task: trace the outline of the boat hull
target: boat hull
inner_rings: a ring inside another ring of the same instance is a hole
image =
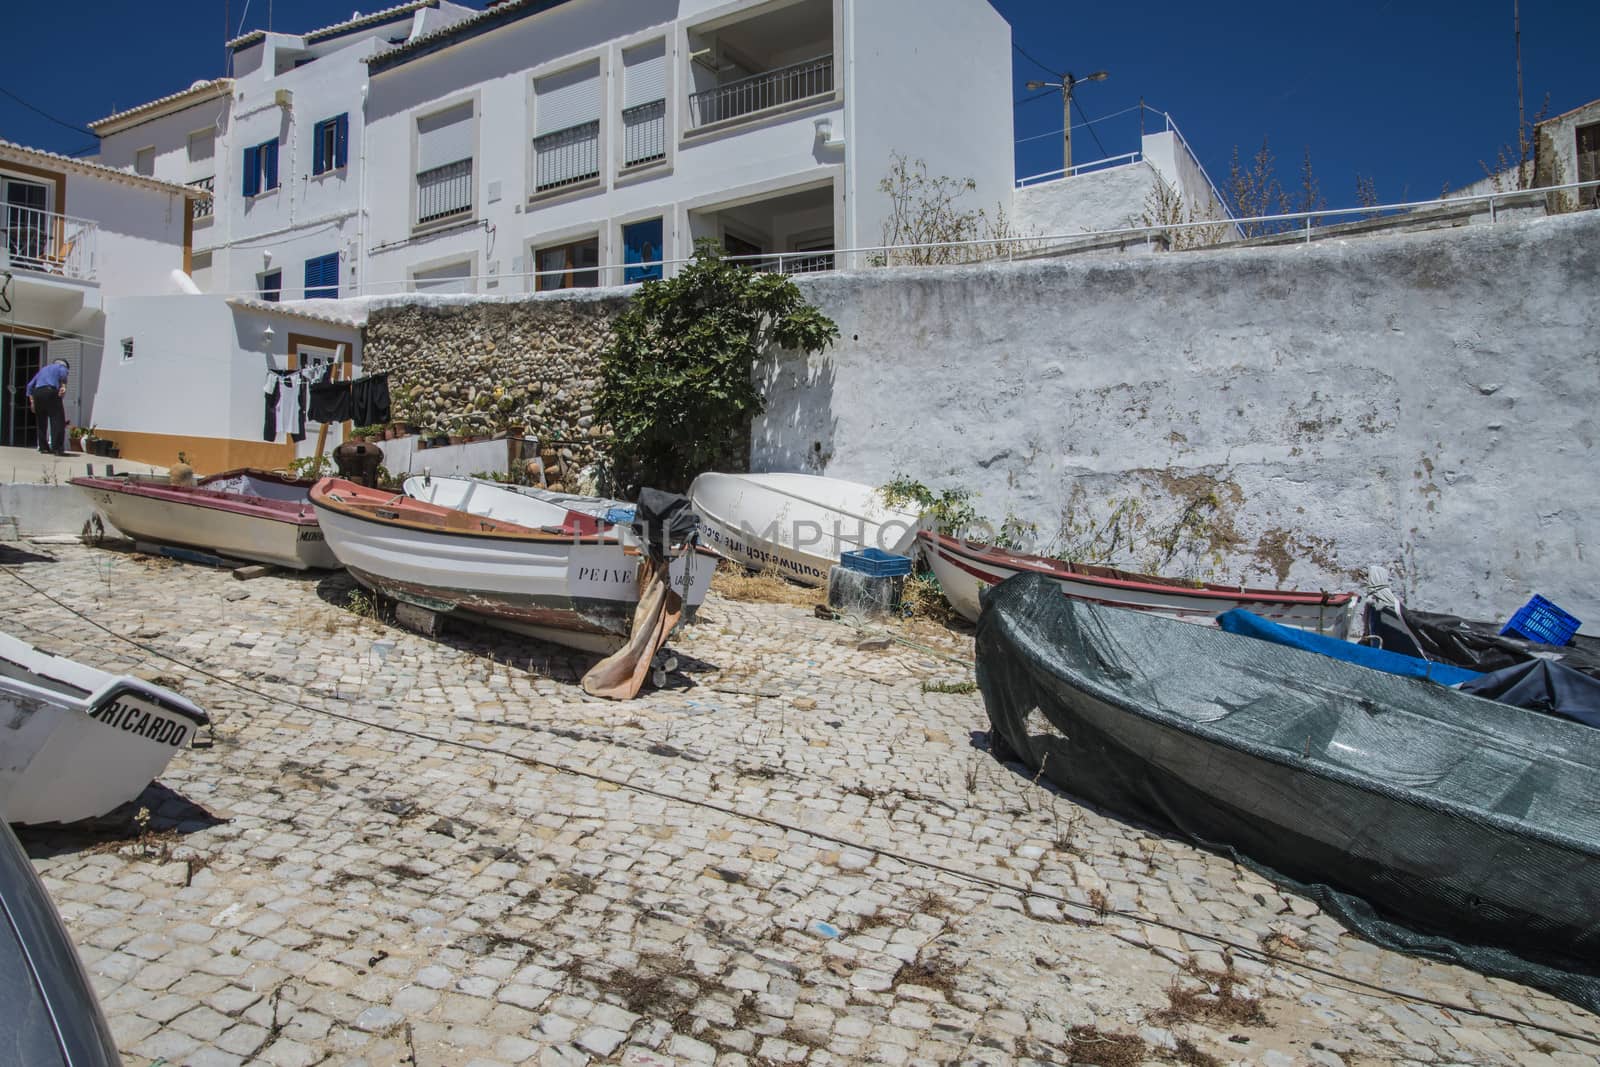
[[[70,822],[103,815],[138,796],[209,719],[198,708],[169,691],[132,678],[118,677],[37,651],[10,636],[0,635],[0,718],[7,728],[0,732],[0,819],[23,824]]]
[[[966,544],[956,539],[925,532],[920,535],[924,556],[952,607],[969,622],[979,621],[982,594],[1002,581],[1022,573],[1042,573],[1065,597],[1146,612],[1190,622],[1213,624],[1217,615],[1241,607],[1280,624],[1346,639],[1351,631],[1357,597],[1349,593],[1324,594],[1289,590],[1247,590],[1211,585],[1186,586],[1132,574],[1114,578],[1087,573],[1071,573],[1057,561]]]
[[[334,553],[361,584],[390,598],[440,613],[461,615],[586,651],[608,652],[620,647],[630,631],[638,598],[637,575],[639,556],[618,543],[594,538],[478,536],[467,530],[429,530],[329,507],[313,498],[323,530]],[[716,562],[708,552],[688,552],[672,560],[671,581],[684,600],[686,617],[691,617],[704,600]]]
[[[338,568],[339,563],[327,545],[301,490],[301,502],[240,497],[236,494],[191,491],[111,478],[81,478],[71,480],[118,530],[134,540],[200,549],[231,558],[255,561],[297,570]]]
[[[863,484],[815,476],[792,474],[744,475],[709,473],[698,476],[687,494],[700,517],[706,544],[721,556],[754,570],[772,570],[799,583],[818,586],[827,584],[829,573],[843,552],[871,548],[902,555],[913,552],[920,517],[887,507],[876,489]]]
[[[1395,945],[1458,956],[1470,966],[1501,967],[1473,948],[1517,953],[1534,962],[1496,972],[1548,986],[1545,967],[1591,973],[1600,954],[1600,821],[1589,798],[1600,767],[1600,734],[1587,728],[1467,696],[1421,679],[1401,678],[1249,638],[1058,597],[1041,576],[1023,576],[994,591],[978,630],[978,678],[996,738],[1028,767],[1081,798],[1134,818],[1175,828],[1197,842],[1242,854],[1296,881],[1356,895],[1425,936],[1393,935]],[[1360,928],[1381,941],[1386,935],[1380,921]]]

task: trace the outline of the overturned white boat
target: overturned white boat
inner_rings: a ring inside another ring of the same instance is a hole
[[[100,816],[137,797],[167,766],[175,752],[189,745],[197,729],[209,723],[208,715],[190,701],[166,689],[132,677],[115,675],[40,651],[10,635],[0,634],[0,820],[25,824],[67,822]]]
[[[605,537],[626,539],[630,531],[626,525],[634,516],[634,507],[622,502],[499,483],[472,477],[440,477],[425,475],[407,478],[402,485],[406,495],[420,501],[486,518],[499,519],[529,528],[565,527],[574,513],[596,519],[595,532]]]
[[[879,491],[869,485],[815,475],[704,473],[696,478],[687,493],[701,519],[704,542],[724,557],[754,569],[770,569],[803,584],[823,585],[843,552],[871,548],[906,556],[914,549],[920,518],[916,513],[888,507]]]

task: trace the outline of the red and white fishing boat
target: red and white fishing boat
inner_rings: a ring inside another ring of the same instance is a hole
[[[338,568],[339,562],[326,545],[308,496],[312,482],[264,471],[243,469],[210,476],[188,486],[170,484],[164,477],[128,475],[72,478],[69,483],[83,491],[116,529],[138,541],[200,549],[231,558],[261,562],[298,570]]]
[[[1352,631],[1358,600],[1357,593],[1269,589],[1228,586],[1139,574],[1102,566],[1076,564],[963,541],[923,530],[918,540],[946,598],[960,615],[975,623],[979,617],[981,592],[1018,573],[1038,573],[1054,581],[1066,597],[1153,613],[1192,622],[1211,623],[1217,615],[1238,607],[1289,626],[1347,639]]]
[[[529,527],[506,518],[437,505],[388,490],[368,489],[343,479],[325,478],[312,487],[310,498],[332,552],[362,585],[392,599],[438,613],[468,615],[486,623],[585,651],[609,653],[623,646],[631,632],[640,594],[637,577],[642,553],[620,539],[604,521],[577,511],[561,511],[561,522]],[[685,617],[691,617],[708,592],[717,557],[705,548],[681,551],[670,561],[670,585],[682,598]]]

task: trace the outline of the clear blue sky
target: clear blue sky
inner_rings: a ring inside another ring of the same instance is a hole
[[[1079,87],[1080,122],[1131,108],[1141,99],[1171,113],[1219,185],[1235,144],[1247,156],[1268,136],[1288,185],[1307,146],[1330,206],[1353,205],[1357,172],[1373,177],[1382,199],[1424,198],[1482,177],[1479,160],[1493,162],[1497,147],[1516,140],[1516,107],[1510,0],[1356,2],[1328,7],[1281,4],[1078,3],[1071,0],[991,0],[1013,26],[1015,43],[1055,72],[1109,70],[1110,80]],[[59,0],[27,6],[0,71],[0,87],[75,125],[223,73],[225,36],[272,22],[276,29],[298,31],[346,19],[358,0],[248,0],[203,0]],[[1600,3],[1595,0],[1522,0],[1524,88],[1530,119],[1548,94],[1553,115],[1599,96]],[[1019,176],[1060,166],[1060,95],[1016,106],[1017,160]],[[94,143],[91,136],[58,126],[0,94],[0,138],[71,153]],[[1129,151],[1139,144],[1136,113],[1093,123],[1107,156]],[[1025,81],[1047,77],[1034,63],[1013,51],[1014,100],[1028,98]],[[1074,159],[1080,163],[1103,155],[1091,131],[1074,132]],[[362,0],[363,10],[377,10],[391,0]]]

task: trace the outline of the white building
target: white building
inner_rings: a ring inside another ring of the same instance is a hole
[[[99,160],[106,165],[170,181],[191,184],[215,195],[196,204],[194,281],[204,292],[264,295],[271,299],[349,292],[356,283],[352,270],[362,238],[365,58],[473,14],[471,9],[443,0],[414,0],[300,35],[255,30],[230,42],[231,77],[199,82],[188,89],[90,123],[101,139]]]
[[[24,386],[44,360],[66,357],[72,367],[66,404],[68,418],[74,425],[89,426],[107,336],[116,359],[133,359],[136,351],[117,334],[108,334],[105,311],[109,303],[130,292],[183,292],[190,264],[191,188],[0,140],[0,380],[5,386],[0,414],[0,445],[29,446],[37,443],[35,419],[27,407]]]
[[[592,268],[690,256],[696,238],[715,238],[732,254],[794,255],[785,269],[815,269],[833,264],[826,250],[878,244],[889,199],[877,189],[896,153],[926,161],[929,173],[976,178],[975,204],[1010,204],[1012,172],[1010,26],[983,0],[506,0],[474,16],[371,57],[366,117],[368,164],[386,179],[369,185],[370,237],[365,243],[366,292],[437,288],[507,292],[636,281],[660,268]]]

